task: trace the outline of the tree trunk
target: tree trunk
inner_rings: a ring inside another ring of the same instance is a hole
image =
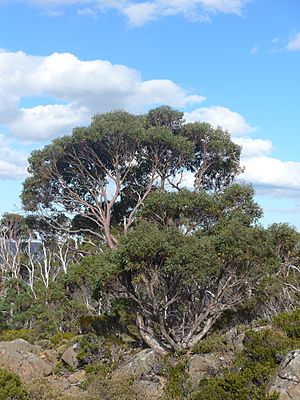
[[[166,356],[169,352],[163,347],[160,344],[152,335],[150,335],[145,326],[143,316],[142,318],[141,314],[137,313],[137,325],[138,327],[143,340],[155,353],[161,356]]]

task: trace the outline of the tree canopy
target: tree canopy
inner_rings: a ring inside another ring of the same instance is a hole
[[[137,215],[149,194],[153,192],[184,188],[183,175],[190,172],[194,180],[194,190],[208,189],[213,191],[221,189],[231,183],[235,175],[241,171],[239,164],[240,147],[231,141],[229,133],[205,123],[184,124],[182,113],[165,106],[150,111],[145,115],[134,115],[121,111],[95,115],[89,128],[74,128],[72,135],[57,139],[43,149],[34,151],[29,159],[29,167],[30,177],[25,180],[22,198],[26,210],[46,213],[65,212],[80,217],[80,228],[100,237],[111,249],[116,246],[118,239],[115,233],[117,227],[126,233],[136,220]]]

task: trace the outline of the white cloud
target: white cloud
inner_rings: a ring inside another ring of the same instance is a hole
[[[259,138],[252,138],[247,135],[257,130],[246,122],[243,116],[225,107],[219,106],[212,106],[210,107],[200,107],[191,112],[184,114],[187,122],[201,121],[210,123],[214,126],[219,126],[227,130],[231,133],[234,142],[242,146],[241,165],[245,167],[245,172],[239,176],[239,179],[253,184],[258,193],[278,197],[300,197],[300,162],[284,161],[272,157],[272,141]],[[185,184],[192,186],[193,178],[189,173],[185,177]]]
[[[14,150],[11,146],[11,144],[8,140],[3,134],[0,134],[0,179],[9,179],[24,178],[27,173],[27,157],[28,155],[23,152],[18,150]]]
[[[123,8],[123,12],[128,19],[129,23],[133,26],[137,26],[135,27],[141,26],[151,21],[152,20],[156,20],[157,18],[158,7],[156,3],[146,2],[142,3],[129,4],[127,7]]]
[[[286,195],[288,191],[296,191],[298,198],[300,194],[300,163],[291,161],[283,161],[276,158],[264,156],[262,156],[245,159],[242,161],[245,167],[245,171],[241,178],[252,183],[260,190],[266,193],[272,194],[273,190],[278,193],[280,192]]]
[[[219,126],[226,130],[228,130],[232,136],[238,136],[247,134],[256,130],[256,128],[249,125],[245,120],[243,116],[233,111],[228,108],[220,106],[212,106],[208,107],[204,107],[198,108],[191,112],[185,114],[185,118],[187,122],[202,121],[207,122],[216,127]]]
[[[293,51],[300,51],[300,32],[298,32],[293,35],[288,43],[287,48],[288,50]]]
[[[130,25],[135,26],[140,26],[145,24],[152,20],[156,20],[160,18],[175,15],[182,15],[186,18],[193,21],[206,21],[210,19],[210,16],[216,13],[221,13],[241,15],[245,6],[250,0],[150,0],[146,1],[122,0],[24,0],[28,3],[42,7],[50,7],[78,6],[87,5],[90,11],[94,11],[102,12],[109,9],[116,9],[127,18]],[[93,16],[93,12],[89,13]]]
[[[10,125],[10,130],[14,135],[27,140],[36,140],[37,138],[42,141],[46,140],[69,133],[74,127],[88,122],[90,115],[87,109],[83,107],[73,108],[72,105],[41,105],[27,109],[22,107],[18,116]]]
[[[238,138],[233,138],[233,141],[239,145],[242,146],[242,155],[243,159],[265,155],[271,153],[272,149],[272,143],[270,140],[260,139],[256,139],[241,137],[236,137]]]
[[[124,65],[113,64],[104,60],[83,61],[68,53],[55,53],[46,57],[37,57],[28,55],[22,52],[11,53],[0,50],[0,119],[0,123],[8,125],[14,135],[31,140],[43,140],[52,138],[66,132],[73,127],[86,122],[92,114],[117,109],[125,109],[135,112],[143,111],[150,106],[162,103],[169,104],[175,107],[184,107],[189,104],[199,103],[204,100],[203,96],[190,94],[174,82],[166,79],[143,80],[139,72]],[[54,99],[53,104],[28,108],[19,106],[20,102],[26,105],[26,98],[35,96]]]

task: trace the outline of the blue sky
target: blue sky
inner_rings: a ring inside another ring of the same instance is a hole
[[[264,224],[285,221],[300,227],[300,0],[75,0],[0,0],[0,213],[7,211],[20,211],[19,197],[26,172],[28,154],[34,149],[41,147],[57,136],[70,133],[73,127],[87,124],[94,113],[120,108],[139,113],[160,104],[169,104],[184,111],[187,121],[203,120],[230,130],[234,140],[243,146],[242,164],[246,167],[242,179],[254,185],[258,201],[265,211]]]

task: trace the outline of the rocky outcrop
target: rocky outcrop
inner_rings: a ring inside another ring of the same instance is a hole
[[[140,379],[133,382],[133,387],[134,391],[138,394],[143,394],[143,398],[155,400],[159,400],[164,398],[164,390],[165,382],[162,378],[160,379],[156,378],[158,379],[154,380]]]
[[[33,345],[22,339],[17,339],[10,342],[0,342],[0,367],[15,373],[19,375],[22,381],[25,382],[47,376],[53,373],[54,366],[49,360],[46,354],[45,354],[40,346]]]
[[[279,369],[270,387],[270,393],[279,392],[279,400],[300,400],[300,350],[294,350],[289,353],[284,359],[280,365]]]
[[[135,355],[129,360],[125,363],[120,365],[116,370],[115,374],[124,375],[129,375],[133,378],[141,378],[146,376],[150,374],[155,374],[159,368],[160,364],[159,359],[153,351],[149,349],[144,349]]]
[[[192,356],[189,360],[187,366],[187,371],[191,381],[191,383],[194,388],[197,387],[200,381],[205,378],[214,377],[220,375],[221,371],[231,363],[233,356],[230,354],[220,354],[210,353],[208,354],[197,354]]]
[[[76,369],[78,366],[77,354],[76,354],[74,346],[77,346],[76,345],[72,346],[71,346],[67,349],[64,352],[61,357],[61,359],[65,364],[74,369]]]
[[[150,349],[144,349],[132,357],[126,362],[120,365],[113,374],[113,378],[127,378],[133,379],[133,389],[138,393],[143,393],[146,398],[150,398],[154,400],[162,399],[164,392],[164,379],[158,374],[162,371],[163,365],[159,357]]]

